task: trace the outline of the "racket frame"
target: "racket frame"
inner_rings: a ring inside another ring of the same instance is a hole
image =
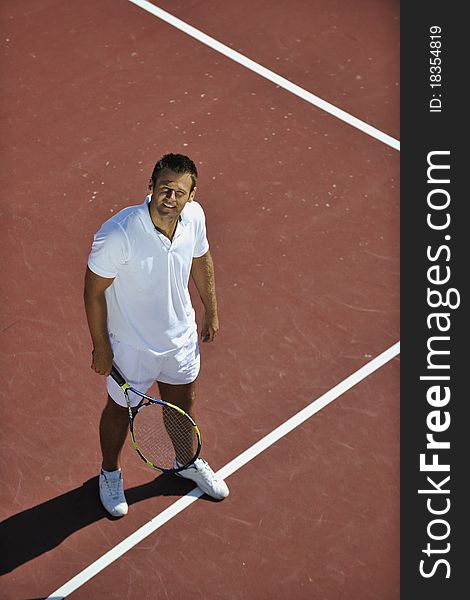
[[[177,473],[187,468],[194,463],[200,454],[202,443],[200,432],[198,427],[194,420],[191,416],[178,406],[160,399],[152,397],[134,388],[127,383],[113,363],[113,366],[110,375],[123,391],[127,406],[130,426],[129,430],[132,445],[134,449],[143,461],[150,467],[158,471],[165,473]],[[193,427],[196,434],[197,444],[197,448],[192,459],[185,464],[178,468],[171,468],[167,469],[157,466],[140,451],[134,436],[134,420],[139,412],[145,408],[154,404],[168,407],[176,411],[189,420]],[[133,409],[129,397],[129,392],[132,392],[146,401]]]

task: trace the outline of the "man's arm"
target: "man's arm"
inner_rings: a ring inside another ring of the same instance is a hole
[[[112,283],[114,279],[104,278],[95,274],[87,267],[85,278],[84,299],[86,314],[93,345],[92,362],[91,368],[101,375],[109,375],[112,367],[113,354],[109,339],[107,324],[107,308],[105,296],[105,291]]]
[[[215,286],[215,281],[214,266],[210,251],[208,251],[202,257],[193,258],[191,272],[192,277],[204,306],[205,312],[202,325],[201,334],[202,341],[213,341],[219,329],[219,325],[217,309],[217,302]]]

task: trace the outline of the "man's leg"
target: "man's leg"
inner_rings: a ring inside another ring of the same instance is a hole
[[[194,481],[203,492],[216,499],[220,500],[228,496],[229,490],[223,479],[217,476],[205,460],[198,458],[191,466],[176,474],[180,476]],[[194,380],[191,384],[174,385],[161,382],[157,382],[159,387],[160,393],[163,400],[180,407],[194,418],[194,408],[196,397],[196,387]]]
[[[99,480],[100,499],[105,509],[112,515],[116,517],[121,517],[128,513],[128,506],[125,498],[122,477],[120,467],[120,456],[129,428],[129,420],[127,408],[121,407],[108,395],[107,403],[102,413],[100,424],[100,440],[103,460]]]
[[[171,438],[174,448],[177,462],[181,465],[187,464],[193,458],[196,448],[196,441],[193,428],[188,419],[180,415],[173,410],[167,410],[163,409],[163,420],[169,436]],[[181,408],[187,413],[194,418],[195,388],[195,383],[174,385],[158,382],[161,396],[163,400]]]
[[[120,406],[108,395],[107,402],[102,414],[100,422],[100,440],[103,460],[102,464],[102,468],[107,471],[113,471],[120,468],[120,455],[128,433],[129,427],[129,418],[127,408]]]

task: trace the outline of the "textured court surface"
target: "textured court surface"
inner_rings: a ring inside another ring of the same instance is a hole
[[[128,446],[122,463],[131,512],[119,522],[108,519],[98,501],[96,476],[100,460],[97,426],[104,400],[103,381],[89,369],[90,344],[82,302],[82,280],[91,237],[103,220],[124,206],[142,202],[154,162],[166,151],[189,153],[200,169],[198,199],[205,208],[218,285],[221,331],[216,343],[202,348],[198,415],[204,437],[204,455],[216,470],[399,340],[399,153],[221,55],[125,0],[69,1],[48,0],[4,1],[1,5],[3,57],[2,184],[2,393],[5,421],[0,444],[2,573],[0,598],[7,600],[43,599],[191,489],[191,483],[150,472]],[[396,357],[227,479],[232,495],[221,504],[202,498],[71,594],[72,599],[171,599],[396,600],[399,595],[399,362]],[[294,0],[287,5],[257,0],[230,5],[195,0],[157,5],[250,58],[393,137],[398,138],[399,4],[390,0],[354,2]]]

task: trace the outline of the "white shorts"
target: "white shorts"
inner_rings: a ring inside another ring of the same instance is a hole
[[[150,351],[144,351],[125,344],[121,342],[111,335],[110,339],[114,357],[113,361],[129,385],[144,393],[157,381],[175,385],[179,385],[191,383],[197,378],[200,368],[200,356],[196,331],[181,348],[161,356],[156,356]],[[110,396],[116,403],[124,407],[127,405],[123,391],[111,377],[107,377],[107,389]],[[138,396],[129,392],[129,396],[132,406],[137,406],[142,399]]]

